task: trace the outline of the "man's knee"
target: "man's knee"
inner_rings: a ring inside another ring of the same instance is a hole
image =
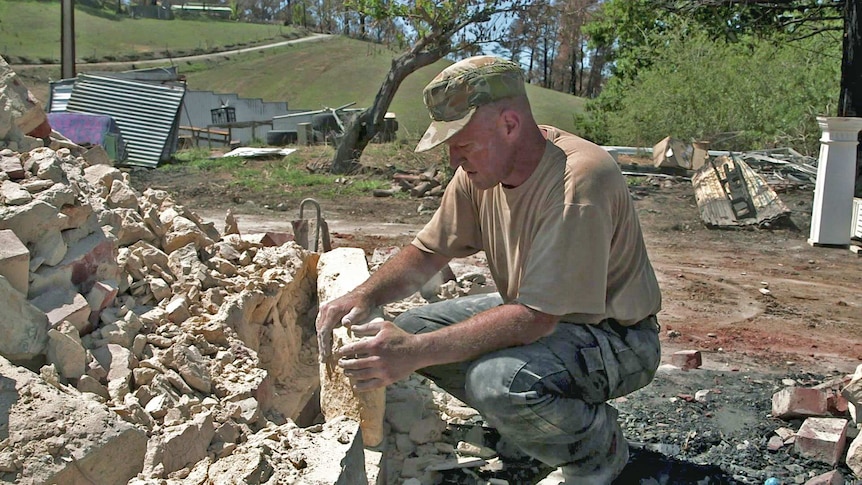
[[[428,321],[420,312],[421,308],[416,308],[405,312],[396,317],[393,321],[394,324],[403,330],[411,334],[417,334],[429,331]]]
[[[512,383],[524,365],[523,361],[510,357],[498,357],[496,358],[481,358],[472,363],[467,372],[465,384],[468,400],[471,405],[484,413],[505,414],[510,414],[516,406],[516,402],[526,400],[532,390],[513,388]]]

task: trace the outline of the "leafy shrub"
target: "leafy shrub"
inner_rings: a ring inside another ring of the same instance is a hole
[[[613,77],[599,98],[587,103],[588,116],[577,121],[582,128],[604,143],[621,145],[650,146],[668,135],[687,140],[709,140],[713,149],[745,150],[789,146],[808,154],[817,154],[820,132],[816,122],[816,116],[834,116],[839,92],[841,41],[822,35],[799,42],[781,44],[749,38],[745,42],[727,43],[689,32],[687,36],[671,39],[651,67],[640,71],[635,79],[626,82]]]

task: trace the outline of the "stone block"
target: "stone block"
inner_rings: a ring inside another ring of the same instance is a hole
[[[845,461],[847,465],[858,478],[862,478],[862,433],[859,433],[848,448],[847,452],[846,461]]]
[[[778,418],[785,419],[804,417],[824,416],[828,414],[827,396],[825,392],[818,389],[798,387],[788,387],[774,394],[772,398],[772,415]]]
[[[797,433],[794,448],[796,452],[805,457],[832,465],[837,465],[841,458],[846,444],[846,434],[848,421],[840,418],[821,418],[813,417],[805,420]]]
[[[122,180],[122,173],[120,170],[109,165],[101,164],[96,164],[85,168],[84,171],[84,178],[92,185],[101,188],[101,193],[103,197],[107,195],[115,180]]]
[[[290,233],[282,232],[266,232],[262,233],[256,233],[245,235],[243,236],[243,240],[266,247],[280,246],[285,243],[294,240],[294,236]]]
[[[862,363],[857,368],[850,382],[841,390],[841,396],[848,401],[848,409],[854,422],[857,423],[862,423],[862,413],[859,412],[862,405]]]
[[[162,478],[166,475],[186,467],[191,466],[207,456],[207,450],[215,434],[214,420],[210,412],[206,412],[196,416],[190,421],[166,428],[162,435],[149,442],[145,462],[145,468],[150,475]]]
[[[41,267],[34,272],[30,287],[29,298],[33,298],[58,286],[72,287],[80,293],[88,293],[97,281],[113,280],[120,281],[120,271],[117,261],[117,255],[118,249],[115,240],[107,238],[102,232],[96,232],[69,246],[67,253],[61,262],[52,267]]]
[[[702,366],[702,356],[699,350],[681,350],[673,353],[671,359],[672,364],[684,370],[696,369]]]
[[[9,206],[15,206],[24,205],[33,200],[32,195],[25,189],[17,183],[8,180],[0,182],[0,201]]]
[[[113,281],[98,281],[93,286],[86,298],[92,312],[99,312],[112,304],[118,292],[118,285]]]
[[[0,418],[0,426],[4,431],[4,445],[15,450],[19,461],[16,465],[19,475],[15,482],[26,485],[55,483],[60,484],[79,484],[92,483],[93,477],[98,477],[98,483],[126,483],[142,470],[147,443],[145,432],[123,421],[103,404],[79,394],[63,392],[45,382],[36,374],[23,368],[12,365],[5,359],[0,358],[0,373],[3,377],[0,387],[0,407],[5,410]],[[45,450],[54,450],[54,456],[47,455]]]
[[[48,319],[46,314],[28,302],[23,294],[11,286],[5,277],[0,276],[0,332],[4,336],[0,341],[0,355],[14,361],[24,361],[34,358],[43,352],[47,344]]]
[[[57,289],[59,290],[45,293],[31,300],[32,304],[41,310],[48,316],[48,320],[51,327],[55,327],[65,320],[73,325],[81,334],[86,334],[91,330],[90,325],[89,318],[91,310],[87,300],[79,293],[69,290]]]
[[[839,393],[831,392],[827,392],[827,405],[829,413],[836,417],[844,417],[849,415],[849,401]]]
[[[29,286],[29,271],[30,255],[29,251],[26,247],[18,238],[12,230],[5,229],[0,231],[0,274],[6,278],[10,285],[24,295],[27,295]]]
[[[86,368],[86,352],[82,345],[77,329],[66,323],[62,323],[55,329],[50,329],[48,332],[47,362],[54,365],[60,375],[67,379],[79,379],[84,375]]]
[[[12,157],[0,156],[0,170],[6,173],[11,180],[19,180],[25,178],[25,171],[19,157]]]

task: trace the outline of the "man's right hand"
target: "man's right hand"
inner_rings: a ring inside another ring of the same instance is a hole
[[[332,354],[332,330],[340,325],[347,326],[361,323],[366,320],[370,313],[370,308],[362,295],[354,291],[327,303],[320,307],[316,322],[316,327],[319,351],[319,362],[323,362]]]

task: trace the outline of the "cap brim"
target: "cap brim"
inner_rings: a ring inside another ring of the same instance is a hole
[[[418,153],[429,150],[444,142],[462,130],[469,122],[476,110],[474,106],[463,118],[451,121],[432,121],[432,122],[418,143],[414,151]]]

